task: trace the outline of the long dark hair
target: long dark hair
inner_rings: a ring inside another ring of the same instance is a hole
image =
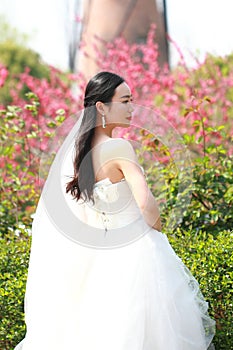
[[[107,72],[100,72],[93,77],[88,83],[86,87],[84,101],[84,113],[78,136],[75,142],[74,174],[74,175],[71,181],[67,183],[66,192],[70,192],[75,199],[84,199],[84,201],[92,199],[93,187],[95,180],[93,165],[92,161],[91,146],[96,124],[96,118],[97,114],[96,103],[98,101],[105,103],[111,102],[117,87],[124,82],[123,78],[113,73]]]

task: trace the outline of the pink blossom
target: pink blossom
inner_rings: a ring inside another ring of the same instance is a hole
[[[157,116],[162,116],[181,135],[185,134],[194,135],[196,139],[201,136],[206,138],[207,144],[222,145],[224,141],[229,154],[233,153],[233,147],[222,136],[221,132],[203,132],[202,127],[195,127],[194,122],[202,120],[205,127],[216,127],[220,125],[226,125],[226,131],[230,137],[233,133],[233,127],[231,113],[233,106],[232,100],[229,96],[229,88],[233,88],[233,72],[229,72],[228,76],[223,76],[220,69],[211,61],[201,63],[197,62],[197,66],[191,70],[187,68],[180,50],[181,64],[172,71],[168,70],[168,65],[158,66],[158,46],[155,41],[156,37],[155,26],[151,26],[146,43],[130,45],[124,38],[118,38],[112,43],[103,43],[106,47],[106,53],[97,53],[99,70],[106,70],[119,73],[119,67],[123,76],[131,88],[136,104],[152,108],[154,112],[152,116],[154,123],[154,130],[149,130],[155,134],[159,133]],[[36,130],[38,138],[28,138],[25,148],[31,156],[27,161],[28,169],[37,169],[40,157],[40,152],[47,152],[49,141],[48,133],[52,131],[47,124],[55,120],[57,109],[63,109],[66,118],[83,108],[83,93],[87,82],[81,74],[68,74],[67,80],[63,80],[61,72],[57,69],[50,67],[50,79],[38,79],[30,75],[30,71],[26,69],[23,73],[19,75],[17,84],[11,89],[12,105],[17,105],[22,108],[21,119],[25,121],[25,128],[21,130],[20,137],[25,140],[28,134]],[[31,112],[24,108],[26,102],[22,97],[22,92],[25,87],[37,95],[40,103],[37,116],[33,116]],[[0,166],[10,162],[15,168],[18,166],[22,151],[19,146],[15,144],[15,153],[12,159],[4,158],[0,160]],[[138,141],[140,137],[133,128],[117,130],[119,136]],[[0,66],[0,87],[4,84],[8,74],[6,67]],[[79,85],[79,92],[78,96],[73,96],[72,87],[73,81]],[[147,125],[148,119],[147,112],[140,115],[142,125]],[[168,162],[168,157],[156,152],[156,157],[162,162]],[[201,153],[203,144],[191,145],[196,148],[196,151]],[[186,109],[189,109],[188,115],[184,116]],[[150,146],[150,140],[146,141]],[[97,36],[95,40],[100,40]]]
[[[0,65],[0,87],[2,87],[5,83],[6,80],[8,76],[8,70],[2,65]]]

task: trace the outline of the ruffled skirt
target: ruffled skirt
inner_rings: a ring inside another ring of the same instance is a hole
[[[25,315],[27,327],[27,333],[25,339],[17,346],[16,350],[138,350],[206,350],[214,337],[215,323],[209,316],[207,311],[208,305],[201,294],[198,283],[171,247],[165,234],[152,229],[147,234],[131,244],[115,249],[93,249],[76,244],[56,232],[52,227],[50,233],[35,233],[33,239],[28,278],[25,302]]]

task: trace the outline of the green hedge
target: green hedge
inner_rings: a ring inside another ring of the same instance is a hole
[[[1,321],[0,332],[0,348],[3,350],[8,350],[13,349],[16,344],[22,339],[25,333],[24,312],[24,298],[28,265],[30,245],[31,240],[29,236],[22,237],[22,229],[20,239],[14,234],[6,236],[2,239],[0,239],[0,263],[1,267],[0,276]]]
[[[174,235],[169,235],[169,240],[174,249],[199,282],[201,289],[205,298],[209,302],[210,314],[216,321],[216,335],[214,339],[216,350],[226,350],[233,349],[233,283],[233,231],[227,230],[220,231],[215,238],[211,233],[207,233],[203,231],[196,233],[194,230],[188,231],[177,229]]]
[[[40,79],[44,78],[49,79],[49,67],[47,64],[43,63],[39,54],[32,50],[11,40],[9,40],[4,42],[0,43],[0,63],[4,65],[9,71],[9,75],[4,85],[0,90],[0,104],[7,105],[11,103],[12,101],[10,90],[15,87],[20,80],[20,74],[24,72],[28,68],[30,72],[30,76],[35,77]],[[25,85],[19,95],[23,98],[25,97],[25,93],[29,91],[29,90]]]
[[[194,164],[191,172],[187,174],[185,171],[180,173],[175,177],[168,168],[163,169],[163,173],[166,183],[159,194],[156,195],[161,198],[165,198],[166,206],[163,214],[166,222],[165,223],[166,226],[179,227],[183,229],[198,232],[201,230],[211,234],[217,237],[220,231],[233,229],[233,212],[232,208],[233,198],[233,156],[222,155],[217,159],[206,158],[205,163],[202,158],[201,161]],[[178,213],[172,218],[170,214],[175,207]],[[177,222],[180,216],[182,222]]]

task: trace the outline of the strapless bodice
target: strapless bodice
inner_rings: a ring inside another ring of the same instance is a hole
[[[95,241],[95,246],[105,247],[114,246],[118,247],[129,243],[138,239],[151,229],[145,221],[135,200],[129,184],[125,178],[118,182],[114,183],[108,178],[102,180],[95,183],[93,187],[93,201],[83,201],[81,198],[78,202],[73,200],[71,196],[65,196],[66,201],[73,215],[70,220],[77,218],[76,225],[74,220],[72,225],[70,225],[72,233],[67,236],[72,237],[72,239],[89,243]],[[75,231],[74,225],[78,228]]]
[[[84,203],[85,209],[86,214],[85,219],[89,225],[95,226],[99,228],[103,228],[107,230],[121,227],[129,224],[141,217],[141,213],[138,207],[134,198],[128,182],[124,179],[118,182],[114,183],[111,182],[110,179],[107,178],[96,183],[93,188],[93,196],[94,202],[88,202]]]

